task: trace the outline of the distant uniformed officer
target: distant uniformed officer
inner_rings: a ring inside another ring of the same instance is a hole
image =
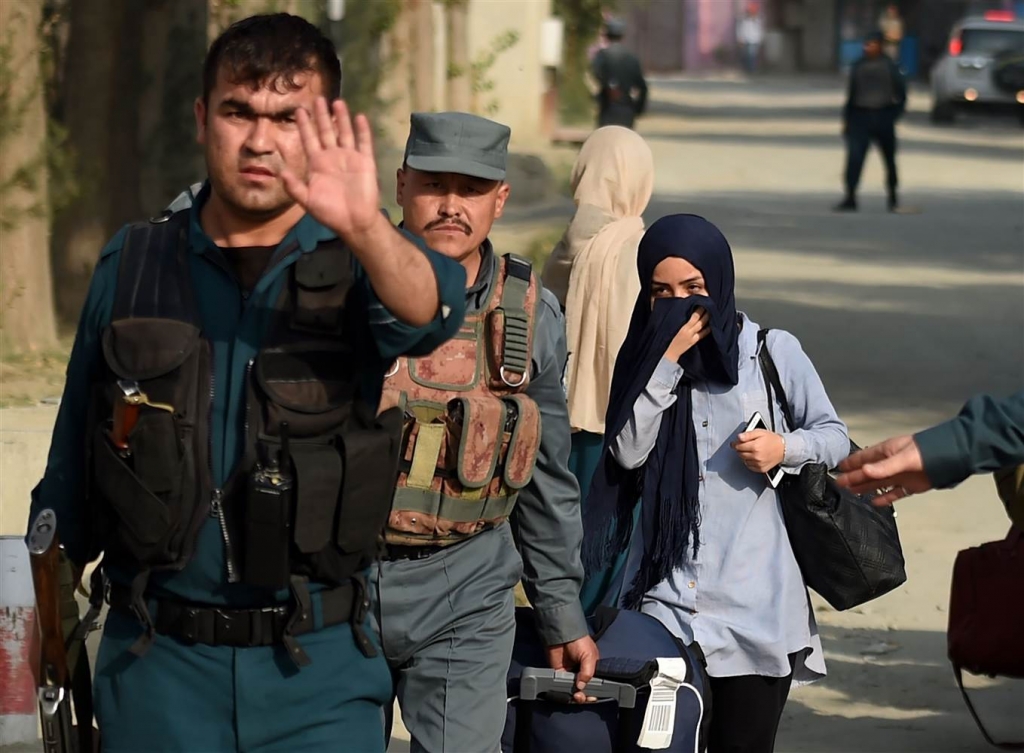
[[[625,24],[617,19],[611,19],[606,23],[605,35],[610,44],[595,54],[591,65],[592,73],[599,87],[597,95],[599,108],[598,127],[616,125],[632,128],[636,117],[645,111],[648,90],[639,59],[623,45],[622,40],[625,33]]]
[[[296,16],[277,14],[240,20],[210,47],[195,115],[209,177],[190,207],[121,229],[102,251],[81,318],[44,478],[33,493],[33,511],[55,507],[61,539],[79,569],[103,550],[111,603],[94,676],[96,708],[105,751],[207,751],[334,750],[384,751],[383,709],[392,699],[390,675],[371,624],[365,576],[388,512],[401,435],[401,413],[377,411],[385,371],[398,355],[429,353],[459,328],[463,316],[465,275],[461,266],[396,230],[381,212],[369,125],[360,115],[353,126],[339,97],[341,72],[335,48],[316,28]]]
[[[399,406],[406,418],[398,485],[385,533],[387,550],[377,568],[375,586],[383,647],[396,679],[396,693],[416,751],[497,751],[506,713],[506,679],[515,631],[513,588],[522,578],[553,668],[578,669],[578,682],[585,683],[593,675],[597,654],[579,603],[582,534],[578,486],[568,467],[570,429],[561,379],[566,357],[564,324],[556,297],[542,289],[527,260],[511,255],[498,256],[487,235],[501,213],[510,189],[505,180],[508,127],[465,113],[413,114],[403,167],[398,171],[397,200],[404,210],[404,228],[424,238],[429,246],[459,262],[467,271],[466,320],[460,332],[430,355],[396,360],[385,382],[382,407]]]
[[[864,43],[864,55],[853,67],[850,73],[848,96],[843,115],[847,154],[845,177],[846,197],[835,209],[839,211],[857,211],[856,194],[866,154],[872,142],[877,143],[882,153],[885,163],[889,211],[898,209],[896,153],[897,144],[895,126],[904,111],[906,103],[906,87],[903,77],[894,61],[882,52],[882,33],[873,33]]]

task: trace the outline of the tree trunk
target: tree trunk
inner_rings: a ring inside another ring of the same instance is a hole
[[[472,91],[470,69],[468,24],[468,0],[450,0],[446,8],[447,34],[447,99],[446,106],[448,110],[468,112],[472,104]]]
[[[138,114],[136,138],[140,159],[137,194],[141,203],[131,220],[156,214],[190,184],[202,180],[206,173],[202,151],[196,142],[193,108],[196,98],[201,95],[202,65],[206,52],[207,0],[150,0],[146,3],[143,28],[155,30],[140,53],[143,76],[139,97],[135,104]]]
[[[432,0],[410,0],[411,44],[411,54],[412,106],[415,111],[435,111],[434,84],[435,63],[434,46],[435,37],[434,32]]]
[[[0,43],[6,51],[0,87],[6,106],[3,138],[0,142],[0,237],[0,327],[5,343],[16,350],[39,350],[56,346],[56,336],[49,253],[49,203],[47,185],[47,122],[40,60],[42,0],[22,0],[18,2],[0,2]],[[24,177],[18,180],[18,171],[23,171]]]
[[[404,144],[409,126],[409,115],[412,109],[411,88],[411,58],[412,38],[411,34],[412,12],[408,4],[404,3],[391,28],[384,33],[381,42],[381,57],[384,67],[380,89],[380,97],[387,111],[383,129],[386,140],[397,145]]]
[[[115,124],[110,121],[115,93],[115,72],[117,68],[133,66],[135,62],[119,59],[125,0],[110,0],[100,3],[70,2],[70,25],[64,82],[64,116],[68,131],[68,142],[76,162],[79,190],[77,199],[56,217],[53,230],[52,253],[55,290],[61,291],[56,301],[58,317],[64,325],[73,325],[77,320],[99,252],[109,236],[111,197],[107,173],[109,156],[113,153]],[[129,144],[116,144],[121,148],[134,149],[134,138]],[[139,28],[131,29],[132,36],[139,37]],[[124,159],[127,155],[122,151],[118,159]]]

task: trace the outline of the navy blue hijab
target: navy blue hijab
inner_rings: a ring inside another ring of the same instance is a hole
[[[713,224],[695,215],[681,214],[664,217],[648,228],[638,248],[638,269],[641,286],[625,340],[616,360],[607,415],[603,452],[583,509],[584,531],[583,560],[589,577],[603,570],[628,545],[632,531],[632,516],[638,497],[642,502],[641,520],[645,545],[641,568],[625,596],[625,606],[636,606],[644,594],[686,561],[690,547],[695,555],[699,547],[699,463],[692,417],[691,388],[695,381],[735,385],[738,380],[738,322],[735,304],[733,259],[728,241]],[[646,387],[673,338],[699,306],[709,313],[710,333],[678,360],[685,372],[676,389],[677,400],[664,414],[654,449],[641,468],[630,470],[618,465],[609,448],[632,415],[634,404]],[[670,256],[685,259],[702,273],[709,296],[658,299],[651,305],[652,276],[659,263]]]

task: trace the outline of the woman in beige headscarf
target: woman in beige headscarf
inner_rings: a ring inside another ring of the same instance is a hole
[[[641,215],[649,202],[653,188],[653,158],[649,147],[637,133],[624,127],[610,126],[598,129],[584,142],[572,172],[572,186],[577,210],[564,235],[544,267],[543,284],[557,296],[565,309],[569,358],[566,375],[569,416],[573,432],[570,466],[579,481],[584,498],[601,453],[605,418],[616,356],[624,339],[639,290],[639,280],[636,270],[637,247],[645,229]]]

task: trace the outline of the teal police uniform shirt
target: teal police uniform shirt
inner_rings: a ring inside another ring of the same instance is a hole
[[[213,400],[211,421],[212,473],[214,486],[223,485],[244,451],[244,378],[248,363],[258,352],[272,307],[288,275],[287,270],[304,253],[312,252],[319,242],[335,238],[335,234],[306,214],[280,243],[270,265],[250,294],[244,295],[223,255],[201,228],[198,215],[211,190],[206,183],[190,209],[190,268],[204,334],[213,347]],[[68,368],[66,385],[56,423],[45,475],[33,493],[32,516],[47,506],[56,511],[61,539],[73,561],[82,565],[91,552],[84,446],[90,389],[103,364],[101,334],[110,321],[117,281],[120,253],[127,229],[120,230],[103,250],[85,302]],[[454,334],[462,322],[465,306],[465,273],[460,264],[428,249],[417,239],[405,234],[426,253],[437,279],[441,306],[437,317],[425,327],[412,327],[397,320],[378,299],[363,268],[355,261],[357,284],[365,286],[368,303],[366,315],[376,350],[362,354],[368,367],[361,395],[374,407],[379,402],[384,372],[398,355],[425,355]],[[181,572],[153,573],[148,593],[204,603],[244,606],[266,602],[266,591],[227,582],[223,545],[217,523],[212,517],[201,529],[194,557]]]

